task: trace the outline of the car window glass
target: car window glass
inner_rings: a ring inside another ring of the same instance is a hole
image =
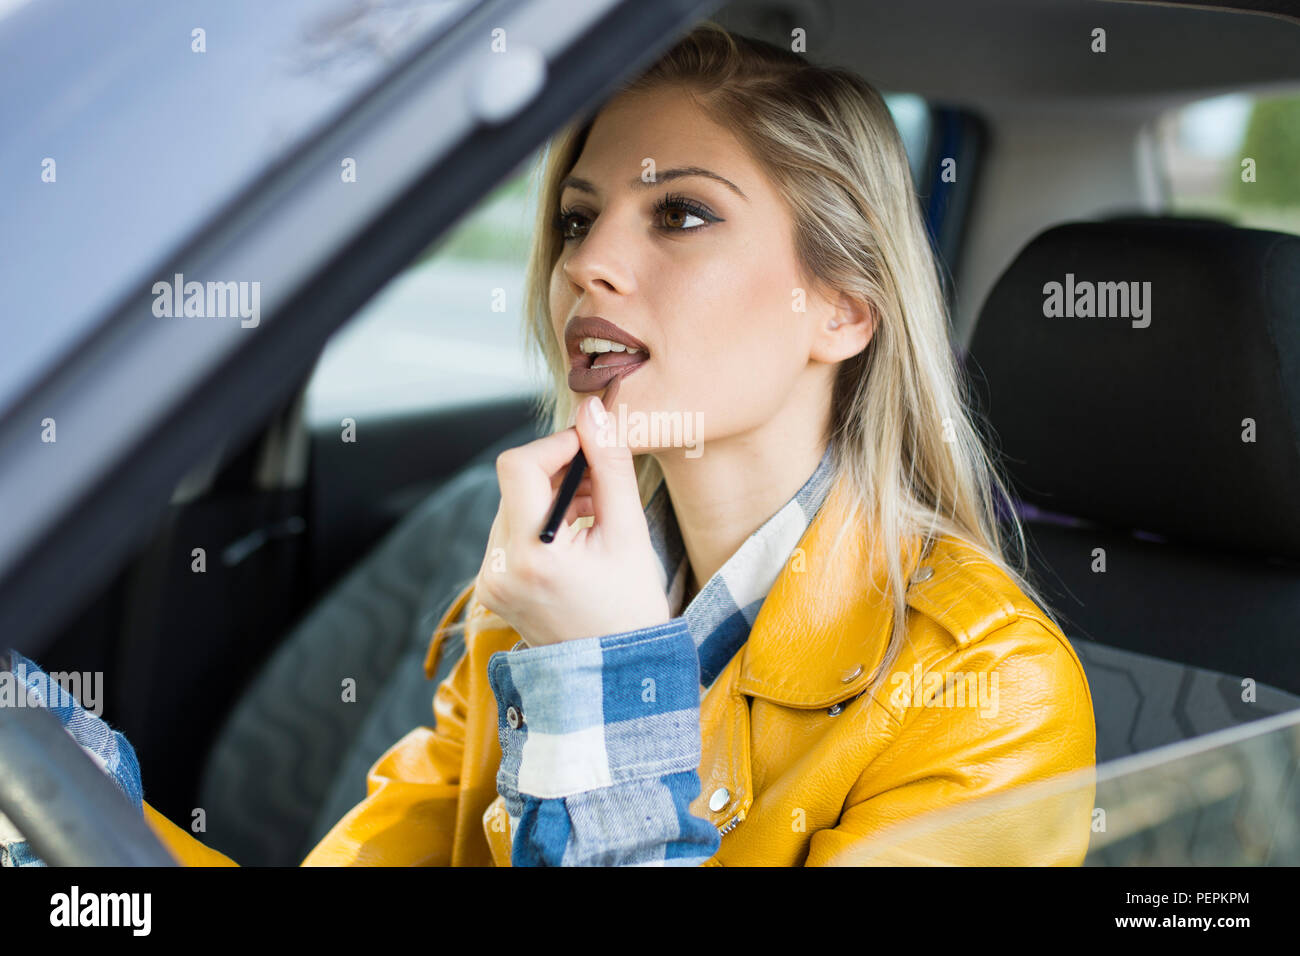
[[[1161,115],[1154,125],[1158,164],[1166,182],[1171,212],[1175,215],[1220,217],[1240,226],[1300,234],[1300,115],[1300,89],[1286,94],[1257,95],[1238,92],[1202,100]]]
[[[139,0],[129,4],[81,3],[71,17],[61,4],[33,3],[0,7],[0,61],[5,67],[0,88],[0,202],[5,226],[0,231],[0,288],[6,289],[5,348],[0,349],[0,408],[4,407],[129,294],[151,279],[156,266],[276,162],[343,113],[352,102],[475,4],[474,0],[186,0]]]

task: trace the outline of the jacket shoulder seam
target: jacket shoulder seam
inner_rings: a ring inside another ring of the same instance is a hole
[[[948,565],[926,582],[911,585],[907,597],[908,605],[935,621],[952,638],[959,648],[976,643],[998,629],[1026,617],[1041,617],[1041,611],[1032,605],[1028,606],[1019,589],[1000,567],[982,556],[966,556],[948,553],[939,560]],[[962,623],[961,608],[969,609],[971,595],[975,595],[989,613],[983,613],[973,628]],[[952,587],[955,583],[961,588],[958,596],[941,605],[935,600],[937,588],[944,585]],[[991,586],[987,580],[990,571],[1016,590],[1016,595],[1010,596]]]
[[[1022,609],[1007,621],[989,629],[975,640],[953,649],[936,662],[929,670],[945,667],[961,656],[964,652],[986,640],[996,638],[1001,632],[1027,622],[1039,625],[1047,636],[1051,637],[1055,648],[1063,652],[1071,660],[1075,671],[1090,698],[1090,691],[1086,673],[1072,646],[1062,632],[1039,611]]]
[[[1039,613],[1028,611],[1015,614],[1012,618],[985,631],[977,639],[952,648],[929,663],[921,665],[923,676],[938,671],[952,670],[952,665],[985,639],[990,638],[1007,629],[1026,622],[1036,623],[1054,639],[1054,646],[1063,651],[1072,662],[1084,688],[1088,688],[1086,673],[1069,643],[1059,631]],[[891,719],[895,726],[888,745],[891,745],[906,732],[918,715],[908,715],[905,711],[917,709],[909,707],[898,707],[887,694],[880,695],[872,694],[873,699]]]

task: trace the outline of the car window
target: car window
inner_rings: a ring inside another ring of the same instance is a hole
[[[1154,125],[1158,165],[1164,177],[1169,208],[1173,215],[1220,217],[1240,226],[1300,234],[1300,89],[1288,93],[1263,95],[1235,93],[1202,100],[1161,115]]]
[[[899,131],[907,153],[914,183],[921,183],[930,139],[931,113],[929,105],[923,97],[908,93],[883,93],[884,97]]]
[[[522,321],[524,272],[535,219],[540,151],[534,154],[445,236],[394,279],[328,342],[307,388],[306,415],[311,424],[325,424],[356,415],[381,416],[536,393],[544,387],[540,372],[525,354]],[[884,94],[908,153],[914,180],[920,180],[929,142],[930,110],[924,99],[914,94]]]
[[[147,278],[167,254],[268,169],[330,123],[419,46],[427,43],[477,4],[474,0],[280,0],[273,4],[246,0],[142,0],[126,5],[83,3],[69,22],[59,21],[61,5],[34,3],[0,8],[0,62],[5,65],[0,101],[4,127],[0,142],[0,202],[6,227],[0,231],[0,286],[6,290],[5,348],[0,350],[0,408],[4,408]]]

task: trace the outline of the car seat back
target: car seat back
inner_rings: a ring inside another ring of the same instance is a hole
[[[1126,217],[1055,226],[1032,239],[996,283],[979,317],[965,362],[972,386],[972,404],[990,431],[1024,523],[1032,573],[1088,671],[1098,723],[1098,760],[1107,760],[1300,706],[1300,657],[1294,649],[1300,627],[1300,237],[1204,220]]]

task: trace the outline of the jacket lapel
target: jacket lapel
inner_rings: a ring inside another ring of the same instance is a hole
[[[854,697],[868,685],[874,669],[882,662],[893,624],[893,605],[887,594],[883,549],[879,543],[871,550],[864,527],[848,528],[836,547],[835,536],[849,518],[850,487],[847,478],[840,477],[766,597],[744,649],[739,688],[742,693],[792,707],[820,708]],[[920,560],[921,537],[902,541],[902,575],[909,580]]]
[[[753,800],[751,766],[749,712],[748,703],[739,689],[741,654],[737,655],[718,676],[699,706],[702,747],[699,770],[701,792],[691,804],[691,812],[722,828],[734,820],[743,820]]]

